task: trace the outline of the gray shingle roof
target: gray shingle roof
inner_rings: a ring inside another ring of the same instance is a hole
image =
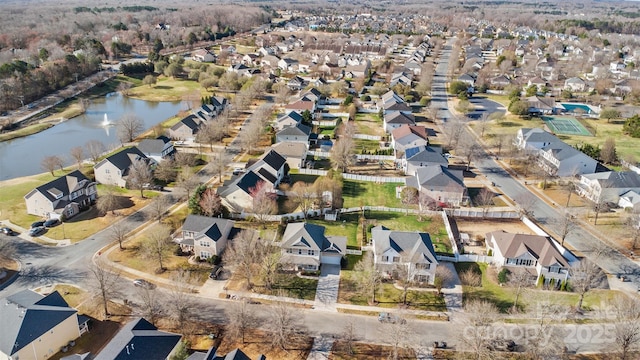
[[[162,139],[144,139],[136,146],[140,151],[146,154],[161,154],[164,149],[166,142]]]
[[[5,354],[12,355],[55,327],[63,321],[76,314],[77,310],[70,307],[56,290],[46,297],[30,290],[25,290],[0,300],[0,318],[2,322],[0,329],[0,352]]]
[[[228,227],[233,226],[233,220],[189,214],[186,218],[182,228],[183,231],[188,231],[206,235],[206,236],[214,241],[218,241],[224,236],[223,231]]]
[[[113,164],[117,168],[122,171],[122,175],[124,176],[126,171],[131,165],[133,160],[137,158],[148,159],[136,146],[130,148],[124,149],[121,151],[108,157],[96,165],[95,167],[99,167],[103,162],[109,162]]]
[[[324,234],[325,230],[323,226],[302,222],[300,223],[289,223],[286,228],[282,239],[282,248],[288,248],[293,247],[297,244],[301,244],[312,249],[318,249],[321,251],[325,251],[331,249],[332,247],[336,247],[336,244],[331,242]],[[337,248],[338,252],[344,252],[346,249]]]
[[[126,324],[102,350],[95,358],[95,360],[165,360],[181,339],[182,335],[160,331],[153,325],[143,318],[139,318]]]
[[[76,170],[66,175],[58,178],[36,188],[35,191],[42,193],[49,201],[53,202],[57,199],[56,195],[66,196],[82,188],[91,183],[91,182],[83,173],[78,170]]]
[[[371,232],[376,254],[383,254],[387,249],[391,248],[405,257],[404,261],[427,263],[438,263],[431,239],[428,233],[397,231],[393,231],[380,226],[372,228]]]
[[[461,170],[453,170],[441,165],[430,165],[420,168],[416,171],[416,175],[408,179],[414,178],[416,183],[422,187],[431,188],[455,188],[464,189],[465,187],[463,181],[463,175]]]
[[[299,123],[295,124],[297,125],[291,126],[287,126],[277,133],[277,136],[287,135],[296,136],[308,136],[311,132],[311,128],[303,124]]]
[[[486,234],[486,239],[493,238],[502,255],[506,258],[518,258],[525,254],[529,254],[535,258],[541,266],[546,266],[559,265],[566,268],[570,265],[568,261],[553,244],[549,238],[537,235],[519,234],[509,233],[501,230],[492,232]]]

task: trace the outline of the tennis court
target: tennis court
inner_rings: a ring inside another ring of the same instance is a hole
[[[593,136],[577,119],[568,117],[546,116],[542,119],[552,132],[558,134],[572,135],[587,136]]]

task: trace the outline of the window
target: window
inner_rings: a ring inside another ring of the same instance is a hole
[[[286,253],[289,254],[293,254],[293,249],[286,249]]]
[[[395,263],[399,263],[400,261],[400,257],[393,257],[393,262]]]
[[[201,247],[210,247],[210,243],[208,241],[204,241],[202,239],[199,243]]]
[[[313,256],[315,256],[315,250],[308,250],[308,255]]]
[[[105,174],[110,174],[110,169],[105,169]]]
[[[201,251],[200,254],[200,258],[203,259],[207,259],[211,257],[211,253],[206,251]]]
[[[414,277],[414,281],[421,283],[428,282],[429,280],[429,276],[427,275],[415,275]]]
[[[389,257],[387,256],[382,256],[382,261],[385,262],[389,262]]]
[[[298,249],[298,255],[302,255],[303,254],[303,250],[302,249]]]
[[[416,269],[423,270],[430,269],[430,265],[432,264],[426,263],[416,263],[415,265]]]

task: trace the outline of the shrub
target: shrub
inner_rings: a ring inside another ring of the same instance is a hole
[[[636,138],[640,137],[640,116],[636,114],[626,120],[623,126],[623,133],[635,138]]]
[[[497,277],[499,283],[503,284],[507,282],[508,281],[508,277],[510,273],[510,272],[508,269],[504,268],[498,273]]]

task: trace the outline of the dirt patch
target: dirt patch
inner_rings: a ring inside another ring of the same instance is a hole
[[[386,346],[374,344],[358,343],[354,343],[352,346],[352,351],[350,354],[347,350],[346,342],[342,341],[336,341],[333,346],[331,354],[329,357],[330,360],[362,360],[392,358],[393,350],[392,346]],[[409,349],[398,349],[398,359],[415,359],[416,355],[414,351]]]
[[[229,337],[224,337],[220,343],[218,349],[220,353],[224,354],[239,347],[249,358],[253,359],[257,358],[260,354],[264,354],[267,359],[292,360],[298,360],[307,359],[310,350],[313,343],[313,339],[309,337],[303,336],[298,339],[292,339],[287,349],[283,350],[279,348],[272,348],[271,343],[270,334],[257,330],[250,330],[245,336],[245,341],[243,344],[241,339],[236,340]]]
[[[480,239],[484,240],[485,234],[489,232],[501,230],[512,233],[529,234],[534,235],[535,233],[519,220],[509,220],[505,219],[489,220],[479,220],[463,218],[456,218],[457,225],[460,232],[469,234],[469,239],[474,240]]]

